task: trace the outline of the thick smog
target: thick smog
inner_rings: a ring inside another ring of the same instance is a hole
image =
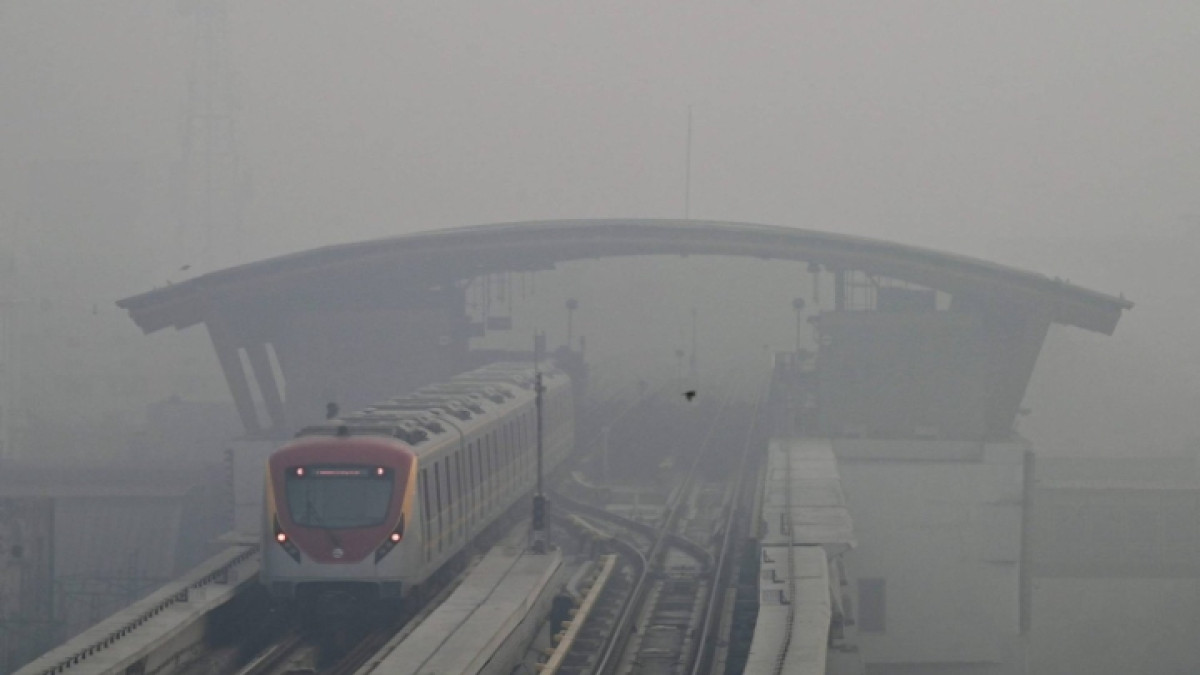
[[[912,2],[830,6],[777,2],[362,4],[0,0],[0,673],[314,674],[419,673],[982,675],[1200,671],[1200,375],[1193,354],[1200,326],[1190,308],[1200,287],[1200,98],[1192,85],[1200,9],[1179,5]]]

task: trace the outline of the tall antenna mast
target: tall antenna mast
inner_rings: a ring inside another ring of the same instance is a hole
[[[696,353],[697,345],[697,311],[694,305],[691,309],[691,348],[689,356],[689,373],[691,378],[696,378],[697,374],[697,357]]]
[[[181,0],[178,5],[180,13],[191,20],[192,48],[187,77],[187,95],[181,139],[182,160],[176,178],[180,263],[211,269],[216,264],[228,263],[219,253],[235,250],[242,235],[242,215],[248,194],[247,176],[240,165],[235,119],[236,104],[234,76],[229,57],[229,9],[227,0]]]
[[[688,105],[685,158],[685,184],[684,207],[684,219],[690,219],[691,172],[692,162],[691,158],[692,154],[692,131],[693,109],[692,105]]]

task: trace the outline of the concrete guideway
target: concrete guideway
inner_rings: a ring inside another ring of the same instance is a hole
[[[793,673],[797,675],[825,675],[828,651],[827,641],[831,623],[830,580],[826,555],[820,547],[799,546],[790,557],[781,550],[771,555],[779,555],[763,561],[761,570],[763,602],[760,607],[753,641],[745,672],[753,674]],[[777,589],[774,598],[770,589]]]
[[[178,580],[168,584],[141,600],[113,615],[18,670],[14,675],[51,675],[61,673],[76,675],[100,675],[155,672],[198,655],[203,648],[210,613],[230,601],[248,585],[256,583],[258,568],[257,546],[231,546],[198,566]]]
[[[831,442],[827,439],[776,438],[770,442],[762,486],[761,522],[766,526],[760,537],[759,611],[745,672],[754,675],[787,673],[822,675],[829,673],[861,674],[864,668],[854,643],[849,599],[843,590],[844,572],[840,557],[856,545],[852,522],[846,503]],[[829,658],[836,647],[838,659]]]
[[[560,551],[539,555],[510,546],[501,545],[493,548],[473,570],[467,579],[429,617],[397,643],[385,647],[359,674],[396,675],[406,673],[507,673],[523,656],[530,641],[548,612],[551,601],[562,585],[566,569]]]

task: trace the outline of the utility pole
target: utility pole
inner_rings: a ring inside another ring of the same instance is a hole
[[[573,334],[573,314],[579,305],[575,298],[570,298],[566,301],[567,317],[567,332],[566,345],[568,350],[572,350]]]
[[[796,353],[799,354],[802,348],[802,342],[801,338],[803,322],[803,311],[806,305],[804,298],[798,297],[793,300],[792,306],[796,314]]]
[[[609,440],[610,426],[606,425],[601,428],[602,450],[602,464],[604,484],[607,486],[611,485],[611,479],[609,469]]]
[[[543,375],[540,368],[541,353],[536,340],[534,357],[535,363],[535,397],[536,419],[536,489],[532,505],[532,541],[531,548],[534,553],[542,554],[548,550],[549,542],[547,519],[547,502],[543,490],[543,418],[544,392]]]

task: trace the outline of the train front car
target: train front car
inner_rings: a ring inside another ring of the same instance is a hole
[[[279,449],[269,459],[266,480],[261,577],[272,596],[326,609],[342,605],[400,597],[406,593],[405,563],[412,546],[405,546],[413,516],[417,460],[412,450],[398,439],[377,435],[350,435],[344,426],[332,435],[301,436]]]

